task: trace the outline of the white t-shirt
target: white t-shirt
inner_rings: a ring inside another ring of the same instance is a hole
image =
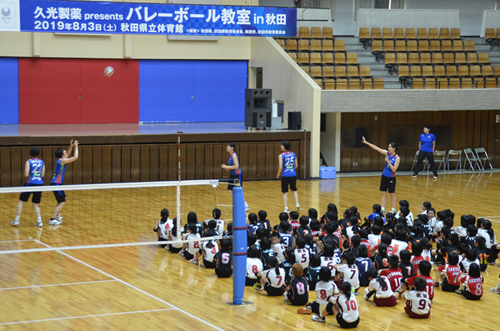
[[[251,279],[257,279],[256,273],[258,272],[262,272],[263,270],[263,265],[262,261],[258,258],[247,258],[247,268],[246,277],[247,277]]]
[[[462,226],[458,226],[454,228],[455,233],[460,236],[467,236],[467,229]]]
[[[204,222],[208,227],[208,223],[212,220],[215,220],[217,224],[216,228],[215,229],[220,235],[224,233],[225,225],[225,221],[221,219],[209,219],[204,221]]]
[[[496,236],[493,238],[490,236],[486,229],[480,228],[478,228],[477,236],[480,236],[485,238],[486,240],[486,244],[485,244],[487,248],[491,248],[491,247],[495,242],[496,244]]]
[[[317,296],[316,302],[321,305],[327,305],[329,301],[327,301],[329,297],[335,294],[339,294],[338,288],[337,288],[336,284],[332,281],[327,282],[319,281],[316,285],[315,289]]]
[[[430,250],[425,249],[424,248],[421,254],[421,255],[425,260],[430,262],[431,260],[431,254]]]
[[[180,241],[178,241],[178,240],[183,237],[174,236],[172,232],[173,225],[169,227],[167,231],[167,239],[169,235],[170,236],[170,240],[173,241],[175,241],[170,245],[175,248],[181,248],[183,247],[183,243]]]
[[[393,255],[397,255],[399,257],[400,252],[408,248],[408,244],[407,242],[394,239],[393,239],[391,243],[391,245],[393,248]]]
[[[378,280],[378,278],[373,278],[370,282],[368,287],[366,288],[365,293],[367,293],[375,290],[376,292],[375,294],[377,298],[388,298],[392,296],[393,292],[391,288],[389,279],[385,276],[381,276],[385,281],[387,286],[383,287],[382,287]]]
[[[410,301],[410,306],[412,312],[418,315],[424,315],[429,313],[431,308],[431,301],[426,291],[422,291],[412,290],[404,294],[406,300]]]
[[[279,288],[283,286],[284,285],[286,272],[283,268],[279,268],[279,275],[276,274],[276,272],[275,268],[271,268],[262,272],[262,276],[268,279],[269,282],[272,287]]]
[[[356,289],[360,287],[359,280],[359,270],[357,266],[355,264],[350,266],[346,264],[341,264],[343,265],[338,265],[338,271],[343,273],[344,282],[345,281],[351,284],[352,288]]]
[[[336,258],[334,257],[327,257],[321,256],[320,260],[321,260],[320,266],[323,267],[328,267],[331,271],[331,276],[332,278],[335,276],[336,272],[336,270],[332,267],[337,264]]]
[[[353,231],[352,226],[346,228],[346,233],[349,239],[349,242],[354,235],[354,232]]]
[[[195,241],[193,242],[188,242],[186,248],[187,251],[192,255],[196,255],[200,248],[200,243],[199,241]],[[196,234],[188,234],[185,239],[188,240],[200,239],[200,235],[197,232]]]
[[[271,248],[273,251],[278,260],[278,264],[282,263],[285,259],[284,254],[285,249],[281,243],[276,243],[271,246]]]
[[[467,274],[469,271],[470,265],[474,263],[475,263],[480,266],[480,264],[479,259],[474,260],[476,261],[471,261],[466,258],[465,258],[458,264],[462,264]]]
[[[437,225],[437,221],[436,217],[431,217],[433,218],[429,218],[428,223],[429,227],[430,225],[433,230],[434,230]]]
[[[381,235],[373,234],[368,234],[368,240],[370,243],[371,247],[374,247],[380,244],[381,239]]]
[[[294,253],[297,263],[301,264],[303,268],[305,268],[309,267],[310,259],[310,253],[308,249],[306,248],[297,248],[299,249],[295,249]]]
[[[355,296],[351,293],[349,300],[344,294],[340,294],[336,299],[335,303],[336,302],[342,315],[342,317],[346,322],[351,323],[356,321],[359,317],[359,313]]]
[[[219,250],[218,244],[216,242],[212,241],[203,241],[202,244],[202,248],[204,252],[204,260],[208,261],[209,262],[213,262],[215,257]],[[206,246],[211,242],[213,246],[209,248]]]
[[[155,227],[159,229],[160,231],[160,238],[162,238],[166,240],[168,240],[168,236],[169,228],[170,230],[173,226],[173,222],[171,219],[167,219],[167,221],[163,223],[161,223],[161,220],[158,221]]]

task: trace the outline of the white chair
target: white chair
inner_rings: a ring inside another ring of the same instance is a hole
[[[417,150],[414,157],[411,169],[411,172],[413,172],[414,168],[416,165],[418,161],[419,155],[419,150]],[[428,170],[429,167],[428,160],[426,159],[423,160],[422,169],[419,169],[419,171],[423,171]]]
[[[450,170],[450,162],[456,162],[456,166],[455,170],[459,169],[461,173],[462,169],[462,162],[461,158],[462,152],[461,150],[450,150],[449,149],[448,154],[446,160],[445,169],[447,168],[449,172]]]
[[[434,153],[434,160],[438,171],[440,170],[441,166],[443,166],[443,170],[446,171],[446,151],[437,151],[437,149]],[[439,166],[437,166],[438,164],[439,162]]]
[[[487,162],[488,163],[490,167],[493,171],[493,167],[491,163],[491,159],[485,149],[486,148],[475,148],[475,150],[477,157],[484,171]]]
[[[480,161],[479,160],[474,153],[471,148],[467,148],[463,150],[465,151],[464,152],[469,165],[470,165],[471,170],[474,171],[477,169],[480,170],[484,170],[481,165]],[[467,164],[468,163],[464,161],[464,169],[466,168]],[[474,167],[475,164],[476,167]]]

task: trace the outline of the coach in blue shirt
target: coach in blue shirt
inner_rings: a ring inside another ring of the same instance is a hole
[[[425,158],[427,158],[432,171],[434,175],[434,180],[438,179],[437,169],[435,164],[433,154],[434,156],[436,137],[430,132],[430,128],[427,124],[423,129],[424,133],[421,134],[419,138],[419,156],[414,174],[413,175],[413,179],[416,179],[420,169],[420,167]]]

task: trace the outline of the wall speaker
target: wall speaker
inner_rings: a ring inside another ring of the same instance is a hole
[[[271,127],[272,105],[272,89],[245,89],[245,125],[247,128],[252,127],[256,128],[265,127]]]
[[[288,129],[291,130],[301,130],[301,112],[288,112]]]

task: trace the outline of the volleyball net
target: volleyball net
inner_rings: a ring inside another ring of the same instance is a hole
[[[169,209],[169,219],[177,218],[177,230],[186,224],[187,214],[192,211],[196,213],[198,221],[202,223],[206,220],[213,218],[212,212],[214,208],[220,208],[223,219],[230,220],[232,216],[232,200],[229,194],[219,194],[219,199],[227,204],[218,204],[217,197],[218,180],[190,180],[181,181],[97,184],[0,188],[0,203],[3,221],[0,228],[0,253],[27,252],[84,248],[148,245],[156,245],[158,236],[153,230],[164,208]],[[10,224],[15,218],[21,192],[43,192],[40,205],[43,227],[35,227],[37,218],[31,200],[24,204],[18,227]],[[53,192],[62,190],[66,192],[66,203],[61,212],[62,225],[49,225],[48,222],[57,204]],[[214,237],[201,240],[218,239]]]

